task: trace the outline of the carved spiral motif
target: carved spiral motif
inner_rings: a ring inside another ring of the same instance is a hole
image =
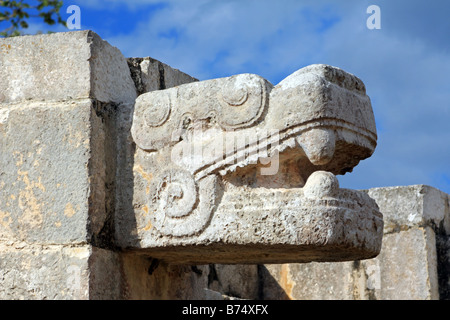
[[[172,218],[177,218],[182,217],[190,213],[194,207],[197,196],[196,184],[191,175],[186,171],[172,169],[163,173],[156,182],[152,189],[152,194],[151,201],[154,203],[158,203],[159,208],[163,209],[166,216]]]
[[[144,115],[145,122],[148,126],[152,127],[156,127],[160,126],[166,122],[169,116],[171,107],[170,100],[167,95],[156,95],[155,99],[151,103],[145,110]]]
[[[231,106],[240,106],[244,104],[247,100],[248,98],[248,89],[246,85],[242,83],[237,85],[236,81],[230,80],[231,81],[227,81],[226,85],[222,88],[222,94],[223,100],[229,104]]]
[[[262,113],[265,105],[265,88],[260,78],[250,74],[241,74],[227,78],[220,92],[222,102],[219,109],[219,117],[221,126],[227,129],[239,128],[251,125],[257,120]]]
[[[214,205],[215,192],[216,176],[210,176],[198,182],[198,186],[193,177],[188,171],[176,168],[172,168],[165,171],[158,177],[154,181],[151,187],[150,196],[150,206],[155,214],[151,216],[151,223],[161,234],[180,237],[192,235],[202,230],[210,219]]]

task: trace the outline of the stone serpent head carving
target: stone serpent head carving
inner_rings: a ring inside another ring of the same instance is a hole
[[[325,65],[313,65],[297,71],[275,86],[260,76],[247,74],[192,83],[164,90],[145,93],[136,100],[131,134],[140,152],[139,167],[152,179],[143,179],[141,205],[146,211],[137,219],[143,246],[157,250],[168,243],[186,246],[194,244],[230,244],[229,248],[251,242],[262,248],[276,247],[278,240],[293,247],[308,244],[330,254],[326,261],[342,259],[346,256],[372,256],[379,251],[381,243],[382,217],[374,201],[363,193],[340,188],[335,175],[351,171],[359,162],[372,154],[376,146],[376,127],[369,97],[365,94],[365,86],[358,78],[340,69]],[[350,248],[347,253],[333,254],[330,249],[339,246]],[[306,259],[301,253],[294,261],[322,260],[321,254]],[[244,261],[260,261],[250,255]],[[266,261],[277,261],[276,254]]]

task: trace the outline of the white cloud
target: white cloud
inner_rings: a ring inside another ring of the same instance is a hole
[[[225,75],[241,72],[245,68],[253,68],[245,72],[257,72],[266,77],[279,77],[292,71],[292,65],[303,66],[314,54],[314,47],[320,44],[320,38],[315,35],[315,25],[318,21],[308,21],[310,13],[305,10],[309,8],[305,3],[296,1],[273,2],[257,1],[205,1],[178,2],[161,10],[150,20],[140,25],[131,37],[123,35],[107,39],[124,49],[126,55],[149,55],[183,69],[197,77],[204,79],[220,74]],[[170,30],[178,34],[175,38],[166,37]],[[334,15],[329,10],[326,15]],[[130,38],[142,40],[137,42]]]
[[[350,17],[328,34],[324,56],[329,63],[339,66],[362,78],[372,99],[375,114],[379,127],[379,144],[373,157],[362,162],[351,175],[339,178],[344,186],[367,188],[371,186],[414,184],[424,183],[433,185],[449,192],[450,188],[439,176],[444,175],[450,176],[450,102],[450,86],[447,79],[450,72],[450,55],[436,46],[430,46],[427,40],[413,34],[407,36],[388,28],[372,31],[363,28],[358,31],[355,27],[355,22]],[[424,21],[416,20],[418,24]]]

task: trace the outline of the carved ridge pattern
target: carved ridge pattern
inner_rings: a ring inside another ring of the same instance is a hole
[[[136,101],[132,131],[133,138],[137,145],[144,150],[154,152],[170,144],[173,132],[183,129],[181,125],[186,114],[190,114],[193,122],[206,119],[214,115],[220,127],[226,130],[244,128],[252,125],[260,119],[268,103],[268,91],[266,87],[268,82],[259,76],[251,74],[241,74],[227,78],[223,78],[183,85],[165,90],[149,92],[138,97]],[[199,93],[203,90],[210,93],[206,97],[202,97]],[[205,105],[208,110],[202,110],[198,105]],[[205,104],[204,99],[214,102]],[[174,110],[173,105],[178,106]]]
[[[223,154],[225,155],[215,160],[209,165],[203,167],[195,172],[196,179],[199,179],[207,175],[220,170],[222,175],[230,171],[235,167],[240,165],[235,161],[239,157],[238,153],[257,154],[258,152],[258,148],[267,148],[269,154],[276,150],[281,151],[289,146],[288,140],[300,135],[304,132],[316,128],[330,128],[333,132],[337,130],[346,130],[350,133],[356,135],[361,139],[367,140],[367,144],[376,147],[376,136],[368,130],[361,128],[339,119],[330,119],[324,118],[319,121],[309,121],[292,126],[280,131],[277,135],[270,135],[270,131],[266,137],[259,137],[258,144],[251,144],[242,149],[237,149],[231,154]],[[275,148],[268,148],[272,145],[275,145]]]

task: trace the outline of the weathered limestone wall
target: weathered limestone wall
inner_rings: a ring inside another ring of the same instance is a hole
[[[0,299],[66,299],[119,298],[122,294],[122,281],[110,281],[121,277],[121,270],[117,267],[122,258],[117,252],[113,239],[116,198],[116,171],[121,159],[118,154],[123,116],[131,112],[137,92],[127,61],[120,52],[91,31],[75,32],[1,39],[0,46],[0,233]],[[147,68],[142,70],[146,91],[194,80],[190,77],[151,59],[142,59]]]
[[[111,139],[111,123],[109,113],[123,104],[132,103],[136,97],[136,91],[125,59],[120,52],[90,31],[2,39],[0,46],[0,141],[1,145],[0,200],[0,253],[1,275],[0,298],[60,299],[65,298],[84,299],[102,295],[102,289],[89,284],[99,278],[92,266],[103,269],[102,262],[107,262],[108,246],[107,235],[112,212],[109,207],[112,200],[111,184],[114,179],[113,160],[108,150]]]
[[[378,203],[385,220],[383,249],[376,259],[349,262],[270,265],[224,265],[214,264],[195,266],[169,264],[121,247],[122,230],[133,227],[133,174],[142,174],[134,163],[135,147],[130,133],[135,98],[142,93],[168,88],[197,80],[152,58],[126,58],[117,50],[91,31],[66,33],[0,39],[0,299],[287,299],[390,299],[394,298],[431,299],[450,297],[450,256],[448,235],[450,231],[449,195],[427,186],[416,186],[372,189],[366,192]]]

